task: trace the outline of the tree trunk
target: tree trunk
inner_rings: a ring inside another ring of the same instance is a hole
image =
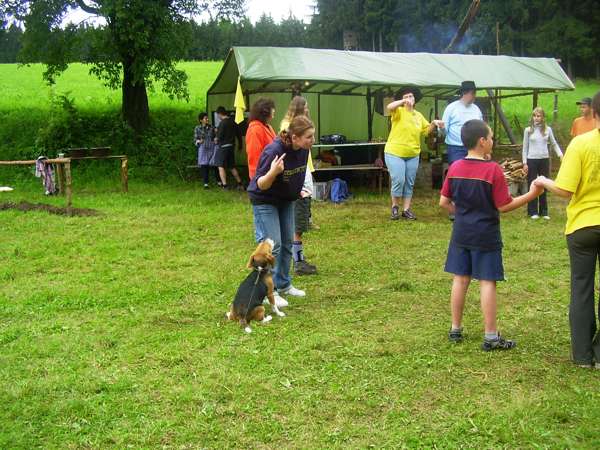
[[[135,82],[132,70],[131,64],[123,63],[124,73],[122,87],[122,114],[125,121],[137,132],[143,131],[149,125],[149,107],[145,81]]]

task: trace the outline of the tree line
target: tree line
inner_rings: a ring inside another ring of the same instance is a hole
[[[230,2],[228,8],[215,11],[208,20],[183,22],[178,25],[182,34],[190,35],[189,45],[182,56],[188,60],[223,60],[232,46],[287,46],[317,48],[345,48],[344,32],[352,34],[349,47],[358,50],[412,52],[416,51],[439,52],[449,43],[472,0],[434,0],[426,2],[411,0],[317,0],[312,20],[308,23],[292,15],[276,23],[271,16],[265,14],[254,24],[245,16],[244,1]],[[463,53],[490,54],[498,53],[519,56],[545,56],[559,58],[570,76],[600,77],[600,9],[594,0],[505,0],[490,2],[482,2],[476,18],[456,51]],[[0,63],[18,62],[24,32],[20,26],[4,21],[0,29]],[[92,47],[86,44],[94,40],[95,28],[85,23],[75,27],[68,27],[62,30],[80,43],[70,56],[73,61],[88,62],[91,58]]]

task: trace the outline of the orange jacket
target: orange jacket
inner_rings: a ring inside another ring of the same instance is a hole
[[[248,168],[250,180],[254,177],[260,156],[264,148],[274,140],[276,136],[275,132],[271,126],[264,124],[258,120],[253,120],[249,123],[246,135],[246,150],[248,161]]]

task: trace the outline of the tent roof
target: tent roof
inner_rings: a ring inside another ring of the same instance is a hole
[[[534,58],[502,56],[419,53],[385,53],[320,49],[272,47],[234,47],[230,51],[219,75],[209,90],[208,95],[235,92],[239,75],[244,93],[291,91],[292,82],[300,83],[302,92],[314,92],[351,95],[355,94],[364,95],[368,86],[372,91],[379,89],[394,89],[401,86],[410,85],[421,87],[426,95],[441,95],[453,93],[463,80],[473,80],[479,89],[528,90],[549,91],[574,89],[574,85],[554,58]]]

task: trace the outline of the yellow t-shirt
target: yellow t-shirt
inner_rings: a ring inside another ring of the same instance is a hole
[[[385,152],[396,156],[408,158],[418,156],[421,150],[421,135],[425,135],[430,124],[421,113],[415,110],[409,111],[403,107],[398,107],[392,112],[391,117],[392,126],[385,148]]]
[[[556,186],[562,189],[574,193],[567,208],[567,220],[565,234],[570,234],[582,228],[600,225],[600,130],[596,129],[573,138],[566,152],[556,179]]]
[[[308,156],[307,167],[312,174],[315,170],[312,157],[311,150],[312,149],[309,149]],[[288,128],[290,123],[290,121],[284,118],[281,122],[280,125],[280,132]]]

